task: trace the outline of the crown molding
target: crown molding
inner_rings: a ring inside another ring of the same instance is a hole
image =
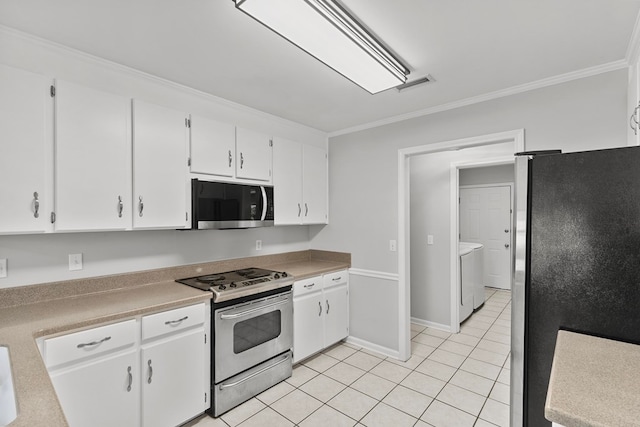
[[[127,75],[189,94],[213,103],[219,104],[243,113],[247,113],[292,128],[304,130],[320,136],[328,137],[326,132],[241,104],[237,103],[215,95],[150,74],[122,64],[102,58],[68,46],[46,39],[0,24],[0,34],[20,39],[30,43],[89,64]]]
[[[393,116],[388,118],[328,133],[329,138],[353,133],[411,119],[446,111],[487,101],[518,94],[596,75],[629,67],[626,59],[625,59],[575,71],[500,90],[481,95],[431,107],[400,115]]]

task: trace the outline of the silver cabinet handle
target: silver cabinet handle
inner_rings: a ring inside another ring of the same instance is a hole
[[[38,198],[39,197],[38,192],[34,192],[33,194],[34,200],[34,218],[38,218],[39,216],[39,212],[40,204]]]
[[[129,392],[131,391],[133,379],[131,371],[132,370],[131,366],[128,366],[127,373],[128,371],[128,379],[127,392]]]
[[[510,245],[509,244],[505,244],[504,246],[505,248],[509,248]]]
[[[284,304],[288,303],[288,300],[284,300],[262,306],[257,308],[244,311],[239,313],[231,314],[221,314],[220,317],[222,319],[233,319],[247,315],[264,310],[264,309]]]
[[[298,217],[302,216],[301,215],[301,211],[302,211],[300,203],[298,203],[298,210],[299,208]]]
[[[636,118],[638,114],[638,110],[640,109],[640,103],[634,110],[630,118],[630,126],[634,131],[634,135],[637,135],[638,127],[639,124],[640,126],[640,123]],[[635,122],[635,127],[634,125]]]
[[[305,217],[307,217],[308,213],[308,206],[306,202],[305,203]]]
[[[242,170],[244,161],[243,154],[241,151],[240,156],[240,161],[241,159],[240,165],[240,167]]]
[[[319,302],[319,315],[318,313],[319,317],[320,317],[322,313],[322,308],[320,300]]]
[[[341,279],[341,275],[340,277],[334,278],[333,277],[332,281],[340,281]]]
[[[151,384],[152,380],[153,373],[152,362],[150,358],[148,361],[148,373],[149,371],[147,382],[149,384]]]
[[[122,217],[123,210],[123,206],[122,197],[120,196],[118,196],[118,217]]]
[[[285,362],[289,359],[289,355],[286,355],[285,358],[269,366],[263,368],[255,372],[250,375],[235,382],[227,384],[221,384],[219,387],[220,390],[231,387],[234,387],[245,382],[258,375],[279,365]]]
[[[231,150],[228,150],[228,166],[231,167],[232,163],[232,159],[233,159]]]
[[[326,312],[326,314],[329,314],[330,309],[330,305],[328,300],[326,300],[327,307]]]
[[[170,325],[178,323],[182,323],[181,322],[188,319],[188,316],[185,316],[181,318],[176,320],[167,321],[166,320],[165,325]]]
[[[95,346],[107,341],[111,339],[111,336],[108,336],[98,341],[94,341],[87,343],[81,343],[77,345],[77,348],[82,348],[91,346]]]
[[[303,286],[304,288],[309,289],[313,288],[315,285],[315,283],[310,283],[312,284],[304,285]]]
[[[142,217],[143,215],[143,211],[144,207],[143,198],[142,196],[139,196],[139,216]]]
[[[505,233],[509,233],[509,229],[505,229],[504,231]]]

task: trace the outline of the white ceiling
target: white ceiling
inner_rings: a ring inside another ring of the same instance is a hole
[[[466,99],[563,74],[624,60],[640,8],[639,0],[342,0],[343,4],[400,57],[411,68],[410,80],[430,73],[436,82],[399,92],[394,89],[374,95],[369,94],[236,9],[232,0],[0,0],[0,24],[10,27],[291,120],[328,132],[333,132]]]

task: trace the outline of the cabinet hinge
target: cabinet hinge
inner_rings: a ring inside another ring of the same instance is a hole
[[[185,221],[188,221],[188,212],[185,212]]]
[[[51,97],[55,97],[56,89],[54,85],[51,85],[50,88],[50,95]]]
[[[272,147],[273,147],[273,141],[271,138],[269,141],[269,146]]]
[[[191,158],[189,157],[187,161],[187,164],[190,168],[191,164]]]
[[[271,178],[272,174],[272,172],[270,169],[269,171],[269,175]]]
[[[207,336],[208,335],[204,334],[204,342],[206,345],[207,341]]]
[[[51,217],[50,215],[51,220],[50,220],[52,224],[55,223],[56,219],[56,215],[55,212],[51,212]]]
[[[186,118],[185,119],[185,126],[188,128],[192,127],[191,126],[191,124],[190,119]]]
[[[205,397],[204,400],[206,404],[207,402],[207,394],[205,391]]]

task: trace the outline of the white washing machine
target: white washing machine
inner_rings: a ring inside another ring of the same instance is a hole
[[[479,243],[469,242],[459,242],[460,248],[468,248],[473,250],[474,258],[474,272],[473,274],[474,300],[473,304],[474,310],[479,308],[485,301],[484,276],[484,252],[483,245]]]
[[[460,297],[459,322],[461,323],[469,317],[473,313],[474,295],[474,250],[467,246],[460,245],[459,248],[460,263],[459,261],[460,277]]]

